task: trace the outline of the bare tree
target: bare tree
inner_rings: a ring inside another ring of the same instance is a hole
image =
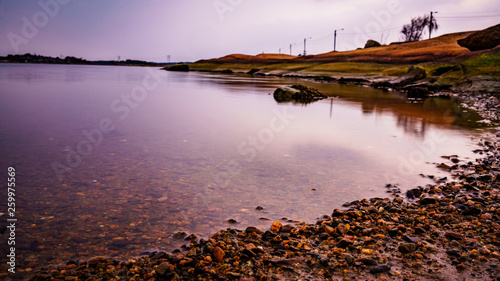
[[[403,38],[405,42],[412,42],[420,40],[427,26],[431,30],[438,30],[437,20],[433,17],[431,21],[431,15],[425,15],[422,17],[418,17],[412,19],[410,24],[404,25],[401,31]]]

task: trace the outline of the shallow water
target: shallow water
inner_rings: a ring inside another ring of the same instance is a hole
[[[0,147],[2,170],[13,164],[17,170],[16,211],[19,227],[16,232],[19,269],[100,255],[124,258],[154,248],[171,250],[180,245],[183,240],[174,239],[172,234],[182,231],[205,237],[223,227],[244,228],[251,225],[267,229],[273,220],[284,218],[310,222],[346,202],[362,198],[391,196],[385,187],[388,183],[397,184],[401,191],[433,182],[422,175],[450,176],[436,168],[435,163],[447,162],[440,156],[456,154],[462,159],[474,159],[475,140],[470,138],[480,132],[473,128],[478,115],[461,110],[453,99],[430,98],[419,104],[409,104],[403,95],[355,86],[300,82],[319,89],[331,97],[312,104],[277,103],[271,94],[277,86],[298,83],[293,79],[198,73],[167,72],[153,68],[100,66],[0,64]],[[228,224],[229,219],[237,220],[237,224]],[[4,241],[0,247],[8,247]]]

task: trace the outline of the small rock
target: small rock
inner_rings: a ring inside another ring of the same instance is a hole
[[[403,235],[402,238],[405,241],[411,243],[419,242],[423,240],[419,238],[414,238],[407,235]]]
[[[262,236],[262,239],[265,240],[269,241],[276,237],[277,235],[270,231],[266,231]]]
[[[363,254],[370,255],[371,255],[375,252],[371,249],[361,249],[361,253]]]
[[[87,262],[88,266],[90,267],[94,267],[98,264],[104,260],[105,259],[101,256],[97,256],[97,257],[90,258]]]
[[[277,221],[274,222],[271,227],[271,231],[275,232],[279,232],[281,230],[282,226],[281,222],[277,220]]]
[[[344,249],[353,244],[354,244],[354,241],[350,239],[346,238],[343,238],[342,240],[338,242],[337,247],[341,248],[345,248]]]
[[[398,248],[400,252],[404,254],[408,254],[414,252],[416,249],[416,244],[412,243],[407,243],[400,245]]]
[[[166,274],[170,269],[170,264],[167,262],[162,262],[162,263],[158,265],[158,266],[155,270],[155,271],[158,275],[162,276],[166,275]]]
[[[285,225],[283,225],[280,231],[280,232],[289,233],[295,228],[292,225],[288,224]]]
[[[221,248],[217,246],[217,247],[214,248],[213,253],[215,259],[220,263],[224,260],[225,254],[225,253]]]
[[[368,265],[377,265],[377,263],[374,259],[370,258],[362,258],[361,261],[363,264]]]
[[[385,265],[378,265],[374,267],[370,270],[370,273],[374,274],[388,272],[391,270],[391,267],[387,265],[383,264]]]
[[[343,253],[343,256],[344,258],[348,264],[352,264],[354,262],[354,258],[351,254],[347,253]]]
[[[325,232],[329,234],[333,233],[335,230],[335,229],[329,226],[325,226]]]
[[[420,199],[420,204],[422,205],[435,204],[437,203],[437,199],[433,197],[425,197]]]
[[[445,235],[445,237],[451,240],[462,240],[464,237],[461,235],[455,232],[446,232]]]
[[[258,234],[260,234],[264,233],[257,228],[252,226],[250,226],[246,228],[245,232],[248,234],[250,234],[254,232]]]

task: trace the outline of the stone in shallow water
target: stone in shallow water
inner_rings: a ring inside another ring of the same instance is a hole
[[[271,229],[271,231],[278,232],[281,230],[282,225],[280,221],[276,221],[272,224]]]

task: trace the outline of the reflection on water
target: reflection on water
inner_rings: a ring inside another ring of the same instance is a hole
[[[17,233],[20,269],[98,255],[124,258],[150,248],[172,249],[184,242],[172,237],[176,232],[196,233],[203,237],[223,227],[245,228],[250,225],[268,229],[271,220],[285,217],[292,220],[311,221],[345,202],[366,197],[387,196],[384,187],[387,183],[398,184],[402,190],[431,182],[418,174],[444,174],[431,163],[442,162],[442,155],[458,154],[461,158],[472,157],[473,143],[468,137],[475,132],[460,125],[473,125],[476,117],[473,112],[463,112],[453,99],[430,98],[419,104],[409,104],[402,95],[362,87],[301,82],[326,94],[330,98],[306,105],[278,104],[271,95],[278,86],[297,84],[298,80],[272,77],[169,72],[151,69],[162,82],[148,89],[144,96],[132,96],[150,73],[146,68],[133,67],[8,64],[0,64],[0,148],[2,170],[13,164],[18,172],[18,215],[22,226]],[[102,142],[89,148],[90,137],[82,131],[96,132],[103,120],[111,121],[113,130],[104,132]],[[56,161],[65,167],[63,181],[59,181],[52,166]],[[80,153],[81,161],[75,161],[75,152]],[[229,219],[235,220],[237,224],[228,224]]]

